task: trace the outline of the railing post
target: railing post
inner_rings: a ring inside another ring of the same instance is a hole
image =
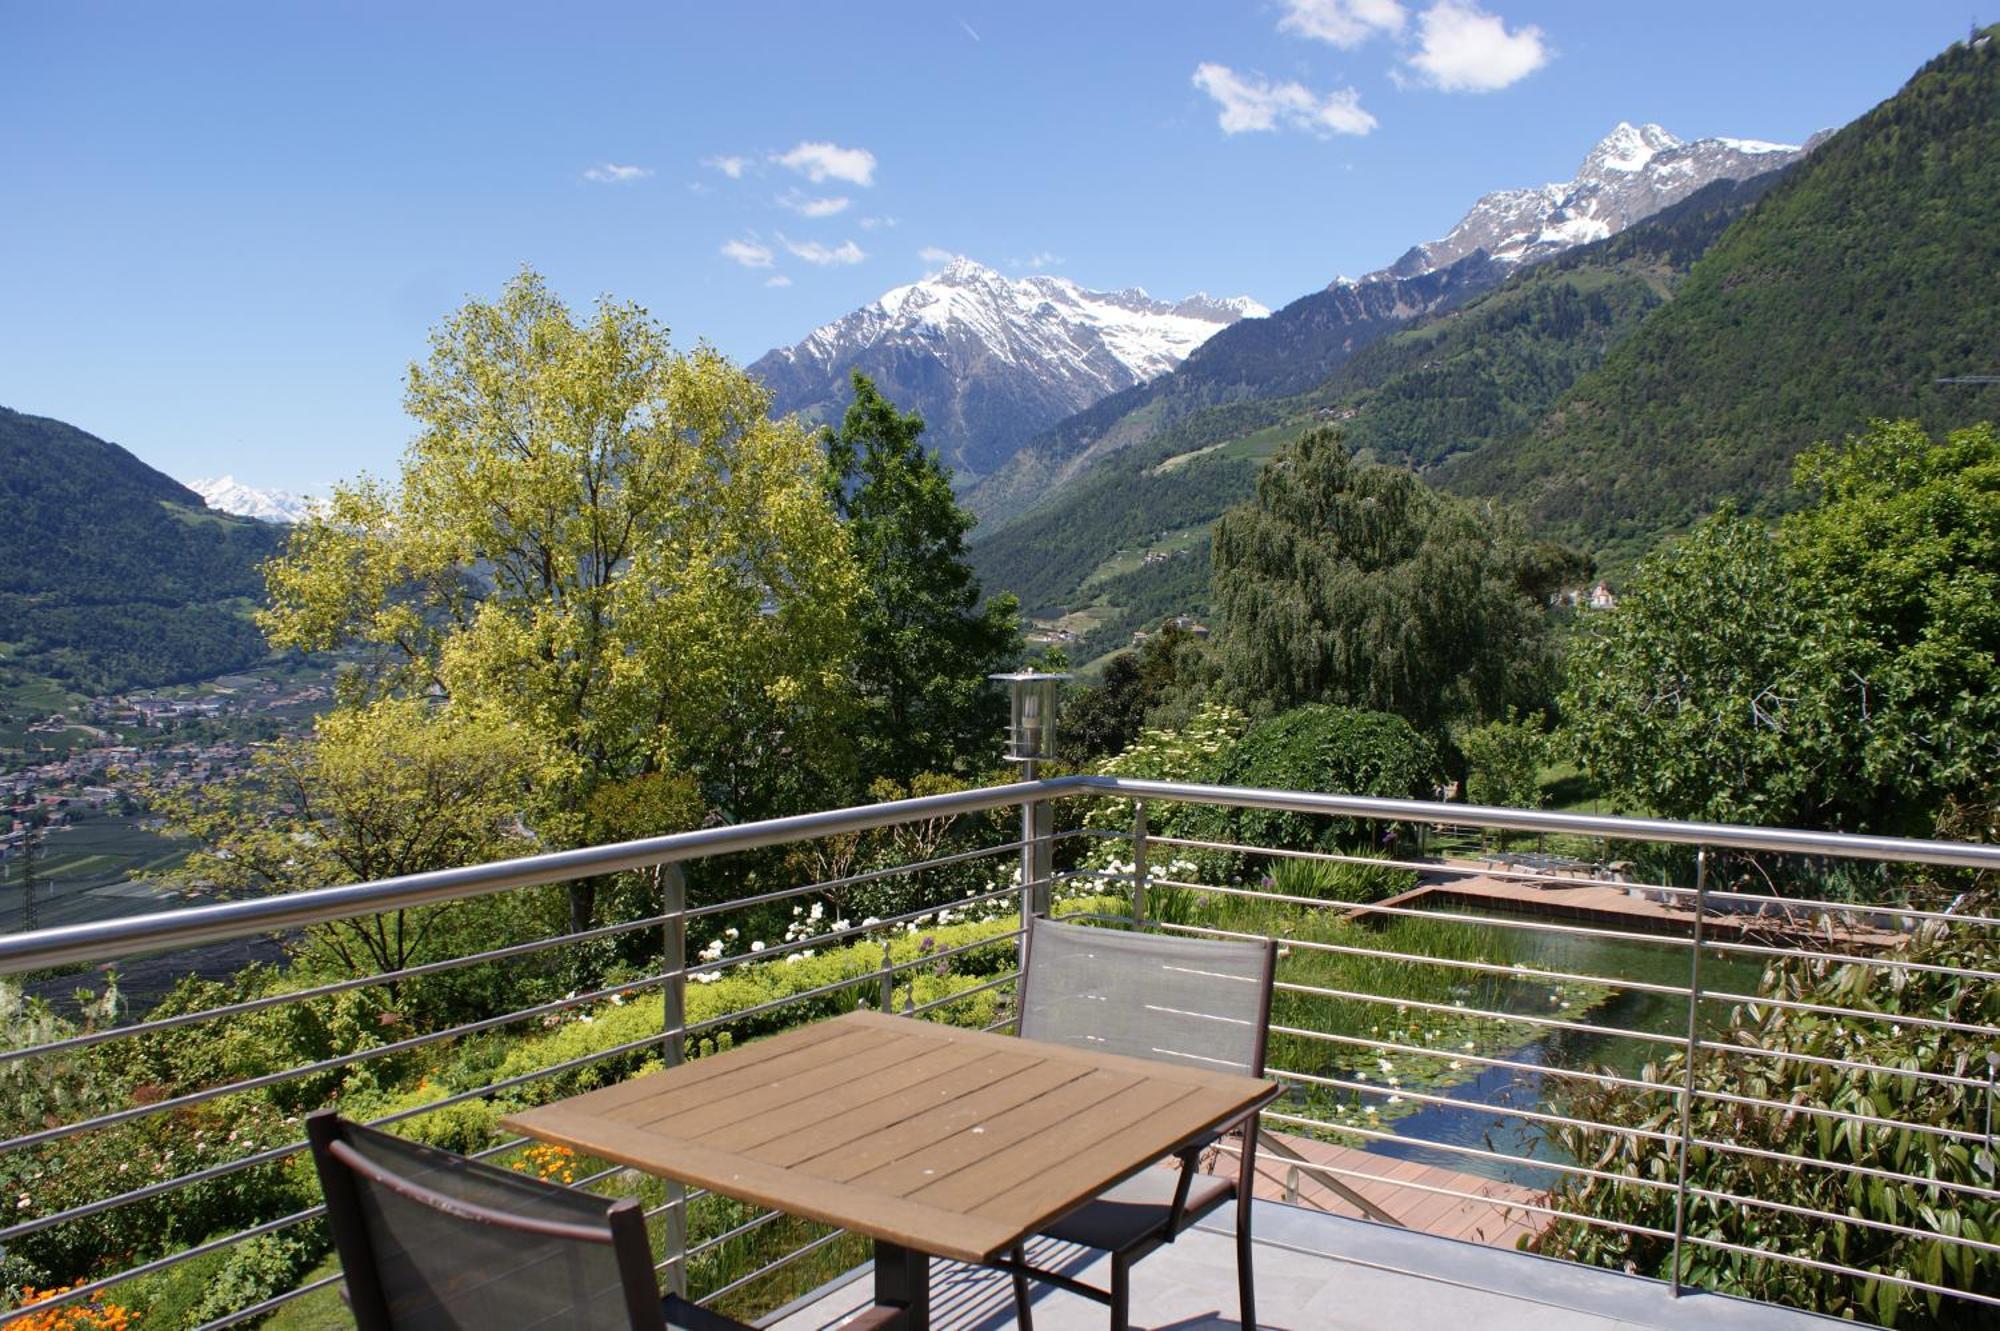
[[[1132,836],[1132,912],[1135,925],[1143,925],[1146,919],[1149,875],[1148,861],[1149,843],[1146,801],[1140,800],[1134,802],[1134,816]]]
[[[891,939],[885,935],[882,947],[882,958],[879,982],[878,1011],[886,1015],[893,1013],[894,981],[895,974],[892,966]]]
[[[1045,918],[1053,913],[1053,803],[1046,799],[1039,799],[1030,805],[1033,834],[1032,842],[1035,913]]]
[[[664,968],[662,1063],[668,1069],[683,1063],[686,1020],[686,876],[681,864],[674,862],[655,867],[654,874],[665,922],[662,927]],[[669,1182],[666,1189],[665,1250],[671,1261],[666,1270],[668,1292],[685,1299],[688,1286],[687,1257],[687,1190],[683,1184]]]
[[[1706,883],[1709,852],[1703,847],[1698,850],[1689,980],[1686,1042],[1684,1052],[1684,1076],[1679,1107],[1678,1178],[1675,1196],[1673,1248],[1670,1281],[1670,1296],[1678,1298],[1682,1291],[1683,1252],[1687,1227],[1687,1198],[1692,1132],[1692,1116],[1701,991],[1701,964],[1706,905]]]
[[[1035,912],[1035,867],[1034,838],[1036,829],[1035,806],[1031,798],[1021,803],[1019,868],[1020,906],[1023,929]],[[1021,763],[1021,774],[1023,781],[1030,782],[1036,780],[1038,764],[1031,759]],[[1025,936],[1022,943],[1022,956],[1025,964]]]

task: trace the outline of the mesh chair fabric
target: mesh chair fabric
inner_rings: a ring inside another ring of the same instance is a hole
[[[1029,1038],[1261,1077],[1264,1003],[1268,984],[1269,947],[1264,943],[1201,939],[1064,924],[1037,918],[1031,923],[1027,973],[1021,1001],[1020,1035]]]
[[[394,1327],[417,1331],[506,1328],[560,1327],[629,1331],[633,1324],[614,1250],[610,1244],[543,1236],[458,1218],[401,1195],[358,1174],[352,1174]],[[447,1197],[519,1216],[609,1229],[605,1201],[372,1130],[350,1126],[347,1138],[350,1147],[387,1171]]]

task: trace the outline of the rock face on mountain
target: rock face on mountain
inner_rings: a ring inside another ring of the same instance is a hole
[[[1721,179],[1748,179],[1780,168],[1799,158],[1808,148],[1750,140],[1714,137],[1685,143],[1655,123],[1637,127],[1622,122],[1589,152],[1573,179],[1537,187],[1496,191],[1481,197],[1446,237],[1413,247],[1379,276],[1408,277],[1445,267],[1479,250],[1504,265],[1536,262],[1577,245],[1606,238]]]
[[[885,293],[878,301],[816,330],[798,345],[769,352],[749,367],[775,394],[774,410],[836,422],[850,397],[849,374],[857,368],[903,409],[919,412],[928,424],[926,439],[965,479],[985,473],[1006,460],[1020,444],[1049,425],[1117,391],[1164,374],[1224,327],[1269,312],[1249,298],[1216,299],[1201,293],[1175,303],[1154,299],[1141,290],[1092,292],[1065,278],[1042,276],[1012,279],[962,257],[935,274]]]

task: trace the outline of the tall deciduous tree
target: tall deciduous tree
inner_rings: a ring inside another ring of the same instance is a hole
[[[859,640],[855,669],[863,710],[860,727],[862,772],[868,777],[907,782],[920,773],[973,772],[990,765],[1003,720],[1003,700],[985,676],[1009,668],[1020,652],[1017,602],[1008,594],[980,604],[980,589],[966,557],[965,537],[975,520],[956,503],[945,468],[921,446],[922,418],[899,412],[864,375],[853,374],[854,399],[838,431],[826,434],[830,491],[846,525],[863,586],[856,611]]]
[[[1326,702],[1398,714],[1429,735],[1441,736],[1452,721],[1498,716],[1508,704],[1534,705],[1548,690],[1551,670],[1544,602],[1573,565],[1548,547],[1530,544],[1504,511],[1438,494],[1407,470],[1356,463],[1330,427],[1307,431],[1264,469],[1255,499],[1230,510],[1216,525],[1214,540],[1214,600],[1220,619],[1223,683],[1252,705],[1279,711],[1308,702]]]
[[[342,486],[266,569],[272,605],[261,620],[274,643],[315,650],[352,644],[378,649],[377,691],[436,693],[511,720],[541,745],[532,822],[544,845],[583,845],[599,837],[592,796],[603,785],[657,772],[694,772],[709,803],[735,816],[758,816],[808,801],[843,751],[835,741],[848,687],[857,574],[845,534],[824,492],[817,444],[804,426],[768,418],[769,395],[712,349],[673,354],[665,330],[637,306],[606,299],[580,321],[533,272],[523,272],[494,303],[471,301],[434,333],[429,363],[411,367],[405,404],[420,426],[395,488],[366,479]],[[595,886],[584,882],[571,891],[572,925],[590,923]]]
[[[1563,706],[1567,736],[1587,769],[1616,799],[1669,816],[1879,832],[1928,833],[1941,807],[1990,802],[2000,766],[2000,438],[1985,424],[1933,443],[1915,423],[1878,424],[1866,438],[1808,453],[1797,472],[1812,501],[1776,528],[1725,512],[1642,564],[1614,610],[1592,621],[1572,652]]]
[[[167,883],[231,895],[294,892],[449,868],[528,852],[535,847],[518,819],[535,765],[536,744],[517,727],[503,720],[413,698],[390,698],[337,710],[321,718],[312,739],[290,739],[259,749],[248,775],[235,781],[152,790],[153,808],[197,847]],[[394,971],[423,960],[465,912],[514,903],[496,900],[395,911],[316,926],[306,932],[311,946],[345,973],[364,974]]]

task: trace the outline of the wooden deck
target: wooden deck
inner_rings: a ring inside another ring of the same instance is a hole
[[[1559,884],[1538,882],[1530,876],[1495,876],[1480,864],[1450,862],[1452,877],[1422,884],[1375,905],[1415,909],[1498,908],[1556,919],[1601,924],[1633,931],[1688,937],[1692,931],[1695,912],[1679,900],[1664,902],[1638,894],[1644,885],[1609,882],[1582,885],[1569,878]],[[1903,944],[1904,936],[1892,930],[1834,923],[1809,917],[1711,910],[1703,921],[1704,933],[1722,941],[1750,941],[1780,945],[1808,945],[1875,952]],[[1391,919],[1366,906],[1348,913],[1353,920]]]
[[[1332,1178],[1408,1230],[1511,1250],[1519,1248],[1534,1250],[1554,1217],[1517,1204],[1546,1205],[1547,1193],[1491,1179],[1266,1129],[1260,1136],[1309,1162],[1340,1170]],[[1288,1202],[1348,1218],[1373,1219],[1322,1176],[1300,1167],[1294,1188],[1291,1167],[1269,1158],[1259,1163],[1256,1191],[1258,1198]]]

